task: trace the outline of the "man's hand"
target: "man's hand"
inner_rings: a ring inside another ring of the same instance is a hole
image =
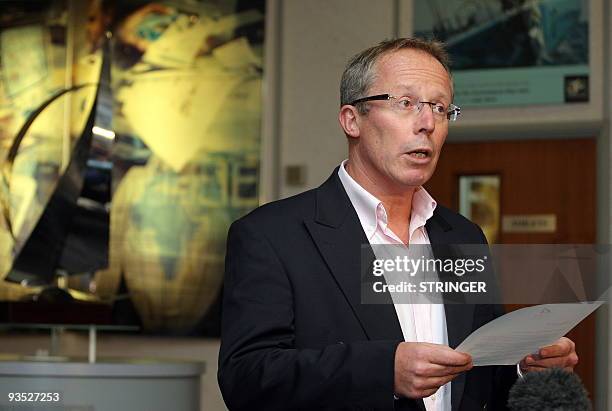
[[[532,354],[525,357],[520,363],[521,370],[529,372],[532,371],[541,371],[551,367],[563,368],[567,371],[573,371],[574,366],[578,363],[578,357],[575,350],[575,345],[573,341],[565,337],[562,337],[552,345],[540,348],[537,354]]]
[[[397,395],[410,398],[423,398],[432,395],[442,386],[456,377],[462,372],[470,370],[473,366],[471,356],[465,353],[461,353],[443,345],[424,343],[401,342],[398,346],[395,355],[395,369],[394,390]]]

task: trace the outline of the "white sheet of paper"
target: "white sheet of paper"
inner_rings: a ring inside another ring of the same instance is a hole
[[[551,344],[568,332],[604,303],[601,301],[589,303],[546,304],[523,308],[509,313],[486,324],[475,331],[464,340],[455,350],[468,353],[472,356],[474,366],[501,365],[511,365],[517,363],[529,354],[536,353],[540,348]]]

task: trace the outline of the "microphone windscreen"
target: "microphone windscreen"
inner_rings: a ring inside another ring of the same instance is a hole
[[[508,408],[513,411],[591,411],[591,406],[588,394],[577,375],[559,368],[554,368],[541,371],[534,371],[525,374],[524,379],[519,379],[510,390],[508,400]]]

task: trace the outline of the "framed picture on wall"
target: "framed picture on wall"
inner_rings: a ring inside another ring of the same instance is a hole
[[[227,235],[230,224],[259,205],[262,161],[262,134],[265,62],[266,0],[197,1],[175,0],[108,2],[89,0],[77,2],[22,2],[2,11],[4,26],[0,38],[0,141],[14,141],[17,127],[23,113],[41,112],[23,140],[28,150],[15,151],[10,190],[0,181],[0,301],[14,301],[40,292],[34,286],[62,287],[74,300],[99,303],[112,308],[112,325],[137,325],[146,333],[156,334],[218,337],[220,328],[220,305]],[[65,145],[61,129],[67,117],[77,125],[82,118],[92,119],[85,132],[67,136]],[[66,93],[102,83],[88,106]],[[73,111],[64,115],[64,104],[40,105],[46,98],[71,96]],[[55,230],[37,229],[41,221],[54,223]],[[63,163],[79,165],[74,175],[66,172]],[[72,88],[65,89],[66,72],[72,73]],[[68,188],[55,183],[70,175]],[[31,63],[26,71],[14,61]],[[38,23],[23,26],[22,17]],[[61,206],[52,206],[54,198],[62,199]],[[39,246],[41,239],[57,247]],[[21,261],[38,263],[21,268]],[[75,41],[65,42],[69,31]],[[0,170],[7,164],[2,157]],[[89,69],[95,61],[97,70]]]
[[[462,106],[479,107],[572,103],[589,101],[589,23],[590,11],[588,3],[581,0],[549,1],[542,0],[522,1],[508,1],[486,0],[448,2],[436,0],[414,2],[413,26],[416,37],[434,38],[445,43],[450,55],[455,79],[455,95],[457,103]]]
[[[488,175],[463,175],[459,176],[459,212],[464,216],[481,227],[490,245],[499,241],[500,225],[500,218],[501,214],[500,207],[501,176],[497,174],[492,174]]]

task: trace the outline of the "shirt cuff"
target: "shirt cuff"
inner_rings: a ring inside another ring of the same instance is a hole
[[[521,369],[520,366],[520,364],[517,364],[517,374],[520,379],[524,379],[524,374]]]

